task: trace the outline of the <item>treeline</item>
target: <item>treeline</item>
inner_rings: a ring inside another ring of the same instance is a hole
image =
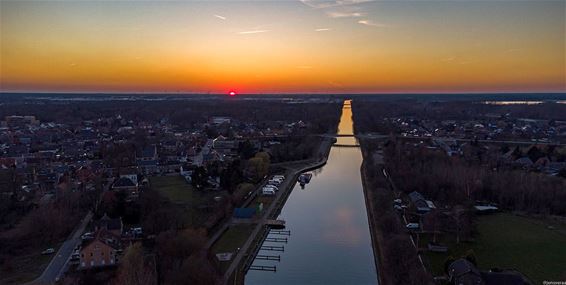
[[[457,157],[449,157],[444,152],[427,149],[423,146],[416,146],[398,141],[391,141],[385,149],[386,164],[398,188],[406,192],[419,191],[429,198],[442,204],[453,205],[459,204],[464,205],[473,203],[477,201],[488,201],[494,203],[505,209],[539,214],[566,215],[566,181],[562,178],[531,172],[501,168],[484,167],[475,163],[467,163],[464,159]]]
[[[308,136],[306,137],[292,137],[288,140],[279,145],[275,145],[270,148],[270,152],[273,162],[275,163],[298,160],[302,160],[312,158],[317,152],[321,142],[323,141],[321,137]]]
[[[504,115],[509,114],[514,118],[525,118],[549,120],[566,120],[566,104],[548,103],[533,105],[490,105],[472,101],[452,101],[436,102],[412,100],[380,101],[375,101],[360,99],[352,101],[353,114],[357,132],[375,132],[388,133],[394,131],[392,126],[382,122],[383,118],[404,117],[412,117],[420,119],[435,120],[472,120],[484,118],[484,114],[491,114]]]
[[[55,197],[53,202],[43,205],[38,205],[32,208],[14,225],[0,233],[0,273],[4,272],[8,274],[15,270],[13,262],[14,257],[27,254],[31,252],[40,252],[46,248],[50,247],[66,239],[73,229],[84,216],[88,209],[92,208],[96,199],[96,191],[86,192],[74,192],[60,189]]]
[[[431,284],[431,278],[425,271],[418,258],[417,251],[413,245],[401,219],[393,209],[392,202],[395,198],[386,178],[382,175],[382,166],[375,163],[373,159],[373,149],[368,148],[362,139],[361,143],[363,147],[364,161],[362,165],[362,176],[364,180],[364,187],[368,201],[369,216],[375,241],[373,246],[378,248],[378,262],[380,281],[384,284],[412,284],[416,285],[427,284]]]
[[[309,122],[313,131],[324,132],[331,130],[337,125],[341,106],[337,103],[310,103],[290,104],[282,101],[272,100],[229,100],[218,99],[214,100],[189,100],[137,101],[100,101],[66,102],[44,102],[33,104],[6,104],[0,105],[0,118],[11,115],[35,115],[41,122],[50,121],[66,123],[88,120],[95,120],[102,117],[110,117],[120,115],[127,120],[140,121],[153,121],[158,122],[163,119],[167,120],[172,123],[184,127],[193,127],[197,124],[206,122],[210,116],[228,116],[241,121],[255,123],[261,127],[266,126],[266,122],[280,121],[284,122],[297,121]]]

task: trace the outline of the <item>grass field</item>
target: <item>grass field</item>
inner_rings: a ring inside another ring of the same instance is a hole
[[[254,225],[250,224],[243,224],[241,225],[235,225],[230,227],[212,247],[211,251],[213,254],[229,252],[235,252],[237,249],[242,247],[253,231]],[[224,272],[229,266],[230,262],[221,262],[221,270]]]
[[[184,217],[185,223],[191,226],[198,226],[205,222],[210,213],[203,209],[203,206],[207,206],[214,196],[220,195],[220,193],[207,191],[205,192],[198,192],[180,176],[158,176],[150,178],[150,184],[152,188],[156,190],[164,197],[173,203],[181,207],[185,213]]]
[[[564,230],[565,225],[554,225],[557,229],[549,229],[546,222],[505,213],[501,213],[492,215],[478,217],[478,235],[475,242],[456,245],[453,240],[443,240],[450,248],[449,253],[436,253],[430,252],[426,253],[431,269],[435,275],[442,275],[444,262],[448,256],[460,257],[469,249],[473,250],[480,268],[485,269],[495,268],[510,269],[517,269],[528,277],[536,284],[541,284],[545,280],[564,280],[566,276],[566,236],[556,230]]]
[[[37,248],[31,254],[23,255],[13,258],[11,262],[10,270],[6,271],[6,268],[0,269],[0,284],[20,284],[31,281],[40,276],[51,260],[56,254],[46,255],[42,255],[40,252],[46,248]],[[61,244],[57,244],[54,248],[57,252]]]
[[[164,196],[174,203],[188,205],[192,205],[199,204],[204,196],[197,192],[193,189],[192,185],[188,184],[181,176],[157,176],[150,178],[150,183],[152,188],[157,190]]]

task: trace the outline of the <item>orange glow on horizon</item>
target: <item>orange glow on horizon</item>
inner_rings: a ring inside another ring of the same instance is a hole
[[[462,92],[566,92],[565,21],[566,1],[516,1],[491,3],[486,1],[392,2],[367,2],[329,8],[314,8],[297,1],[265,2],[102,2],[0,1],[0,91],[125,92],[168,92],[229,94],[237,90],[247,94],[264,93],[381,93]],[[354,8],[361,13],[348,16],[347,11]]]

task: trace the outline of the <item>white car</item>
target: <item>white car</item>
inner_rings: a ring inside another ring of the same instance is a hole
[[[285,178],[285,176],[283,175],[275,175],[271,178],[273,179],[277,179],[284,180]]]
[[[81,234],[81,239],[84,240],[93,239],[94,237],[93,233],[88,232],[86,233],[82,235]]]
[[[275,190],[271,189],[263,189],[262,192],[263,195],[266,196],[271,196],[275,195]]]
[[[55,249],[53,248],[49,248],[41,252],[42,255],[47,255],[55,253]]]
[[[273,185],[277,186],[281,184],[281,182],[277,180],[269,180],[267,184],[269,185]]]
[[[419,229],[420,225],[419,227],[419,223],[408,223],[406,226],[407,229],[411,230],[415,230]]]
[[[273,185],[267,185],[262,188],[264,189],[271,189],[275,191],[278,191],[279,189],[279,188]]]

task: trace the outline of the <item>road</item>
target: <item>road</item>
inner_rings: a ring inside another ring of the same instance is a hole
[[[52,259],[47,267],[39,277],[33,281],[26,284],[52,284],[56,282],[59,277],[63,274],[66,268],[67,262],[72,254],[74,249],[81,241],[81,235],[92,218],[94,213],[89,212],[83,219],[71,235],[61,246],[56,254]]]

